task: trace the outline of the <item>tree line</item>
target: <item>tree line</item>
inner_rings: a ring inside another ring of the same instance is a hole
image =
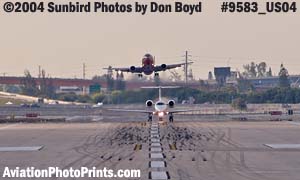
[[[41,77],[39,77],[39,81],[40,83],[38,85],[36,78],[32,77],[32,76],[28,70],[25,70],[24,72],[24,76],[21,80],[21,85],[22,83],[21,89],[21,93],[26,95],[33,96],[37,96],[45,98],[56,98],[55,89],[54,85],[53,87],[53,82],[51,78],[50,77],[46,77],[46,73],[45,70],[42,70],[41,73]]]
[[[175,90],[163,89],[163,95],[173,99],[180,103],[190,98],[194,98],[194,103],[231,103],[236,102],[237,105],[241,102],[254,103],[300,103],[300,89],[292,88],[290,86],[288,70],[282,65],[280,67],[279,78],[279,82],[277,87],[261,92],[256,91],[252,84],[247,79],[247,77],[251,77],[272,76],[272,71],[270,68],[267,72],[267,65],[263,62],[257,64],[253,62],[244,66],[245,70],[238,80],[238,86],[227,86],[212,90],[206,90],[187,88],[183,87]],[[27,95],[61,100],[73,102],[94,103],[102,102],[109,104],[141,103],[143,103],[149,99],[156,99],[158,96],[158,91],[154,89],[129,90],[125,90],[126,86],[122,73],[115,81],[111,74],[97,77],[93,79],[105,79],[109,85],[108,92],[99,92],[89,95],[77,95],[74,93],[70,93],[56,94],[51,77],[46,77],[46,73],[43,69],[39,78],[39,85],[36,81],[37,79],[32,77],[29,71],[25,70],[23,79],[22,80],[21,93]]]
[[[186,88],[181,88],[174,90],[170,90],[164,89],[163,95],[169,98],[174,99],[179,103],[183,102],[191,97],[195,100],[194,103],[200,104],[204,103],[219,104],[230,104],[237,100],[241,100],[247,103],[300,103],[300,89],[292,88],[283,88],[277,87],[269,90],[260,92],[252,91],[245,93],[241,93],[236,90],[228,90],[204,91],[196,89]],[[109,104],[118,104],[139,103],[143,103],[147,100],[152,100],[157,99],[158,95],[158,90],[146,90],[142,90],[132,91],[114,91],[109,95],[102,93],[97,93],[91,96],[91,102],[97,103],[98,102],[103,102]]]

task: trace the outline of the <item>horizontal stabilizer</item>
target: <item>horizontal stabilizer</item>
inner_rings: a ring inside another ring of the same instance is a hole
[[[180,88],[180,86],[145,86],[140,88],[145,89],[169,89],[176,88]]]

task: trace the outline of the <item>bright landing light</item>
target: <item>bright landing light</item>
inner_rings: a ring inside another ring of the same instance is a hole
[[[158,115],[160,117],[164,116],[164,112],[159,112]]]

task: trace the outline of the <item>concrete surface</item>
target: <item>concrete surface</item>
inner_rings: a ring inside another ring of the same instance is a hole
[[[272,149],[263,144],[300,144],[300,126],[286,122],[203,122],[187,121],[164,125],[159,125],[160,141],[165,156],[164,161],[168,164],[165,168],[172,180],[278,180],[299,180],[300,160],[300,149]],[[152,171],[150,166],[149,150],[151,146],[149,124],[145,126],[140,122],[120,122],[77,123],[43,124],[0,124],[0,147],[21,147],[44,146],[40,151],[20,152],[0,152],[0,173],[7,166],[13,168],[17,166],[23,168],[32,166],[38,168],[46,168],[50,166],[57,166],[61,168],[79,168],[83,166],[90,167],[120,169],[140,169],[142,173],[142,180],[148,179]],[[134,151],[135,144],[142,144],[142,150]],[[176,150],[170,150],[170,144],[176,144]],[[155,173],[151,176],[161,176]]]

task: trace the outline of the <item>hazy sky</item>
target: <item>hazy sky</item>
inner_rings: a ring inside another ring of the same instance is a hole
[[[260,16],[255,14],[221,14],[219,0],[206,0],[203,5],[204,12],[192,16],[178,13],[141,15],[132,13],[126,14],[105,14],[101,13],[81,14],[49,14],[45,13],[29,14],[5,14],[1,8],[0,13],[0,63],[0,73],[6,73],[10,75],[22,75],[25,68],[29,69],[33,75],[37,75],[39,64],[53,77],[82,77],[82,62],[87,64],[87,77],[104,73],[103,68],[109,65],[117,67],[122,66],[141,65],[141,57],[148,52],[156,56],[156,64],[182,62],[185,50],[190,50],[191,58],[195,63],[192,68],[195,76],[199,78],[207,78],[208,71],[213,70],[213,66],[223,66],[228,65],[236,69],[242,70],[242,65],[253,61],[257,62],[264,61],[273,68],[273,72],[277,73],[281,62],[283,62],[291,74],[300,74],[300,12],[293,14],[284,14]],[[134,2],[121,0],[118,2]],[[0,2],[2,8],[4,1]],[[59,3],[68,1],[55,1]],[[188,2],[198,2],[196,1],[184,1]],[[114,1],[105,1],[111,3]]]

